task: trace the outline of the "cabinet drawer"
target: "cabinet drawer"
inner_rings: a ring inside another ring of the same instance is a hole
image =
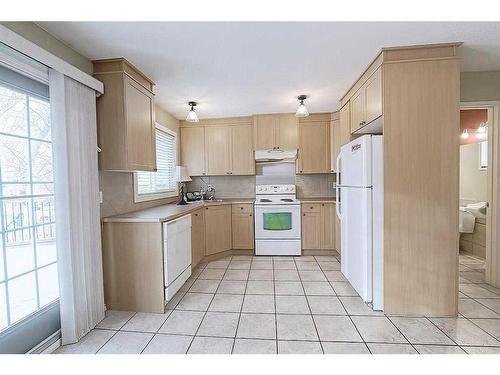
[[[232,204],[232,213],[236,214],[241,213],[252,213],[253,211],[253,205],[251,204]]]
[[[320,212],[321,208],[321,204],[317,203],[303,203],[302,206],[302,211],[305,212]]]

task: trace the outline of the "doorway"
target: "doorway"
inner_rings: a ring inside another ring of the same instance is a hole
[[[500,287],[500,278],[497,263],[500,258],[497,248],[496,228],[498,224],[496,211],[499,209],[496,203],[498,199],[497,182],[498,156],[498,103],[462,103],[460,110],[460,148],[459,209],[460,234],[459,247],[459,284],[465,284],[469,283],[487,286]]]

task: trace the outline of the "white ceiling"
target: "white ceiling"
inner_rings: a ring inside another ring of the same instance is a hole
[[[41,27],[90,59],[125,57],[156,82],[156,103],[179,119],[183,119],[188,111],[187,101],[199,101],[198,114],[200,118],[240,116],[262,113],[293,112],[296,107],[296,95],[308,94],[307,106],[310,112],[325,112],[338,110],[340,98],[382,47],[457,41],[465,42],[460,49],[463,71],[500,70],[500,22],[494,23],[464,22],[460,23],[443,22],[429,23],[310,22],[306,23],[211,22],[38,22]]]

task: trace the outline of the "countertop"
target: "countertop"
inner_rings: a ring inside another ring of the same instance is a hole
[[[170,221],[182,216],[190,213],[200,208],[210,206],[247,203],[252,203],[256,200],[252,198],[244,199],[224,199],[221,201],[199,201],[191,202],[186,205],[177,205],[176,203],[168,204],[146,209],[104,218],[101,220],[106,223],[113,222],[165,222]]]
[[[336,198],[334,197],[325,197],[323,198],[297,198],[299,199],[301,203],[336,203]]]

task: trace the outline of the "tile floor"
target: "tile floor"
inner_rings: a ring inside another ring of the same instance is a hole
[[[268,354],[402,353],[409,354],[500,353],[500,290],[484,284],[484,261],[468,255],[460,255],[460,289],[459,318],[408,317],[386,316],[367,307],[341,273],[338,257],[328,256],[303,256],[299,258],[236,256],[228,257],[199,266],[177,295],[168,303],[166,314],[153,314],[115,311],[108,311],[105,319],[78,343],[59,348],[55,353],[177,353]]]

